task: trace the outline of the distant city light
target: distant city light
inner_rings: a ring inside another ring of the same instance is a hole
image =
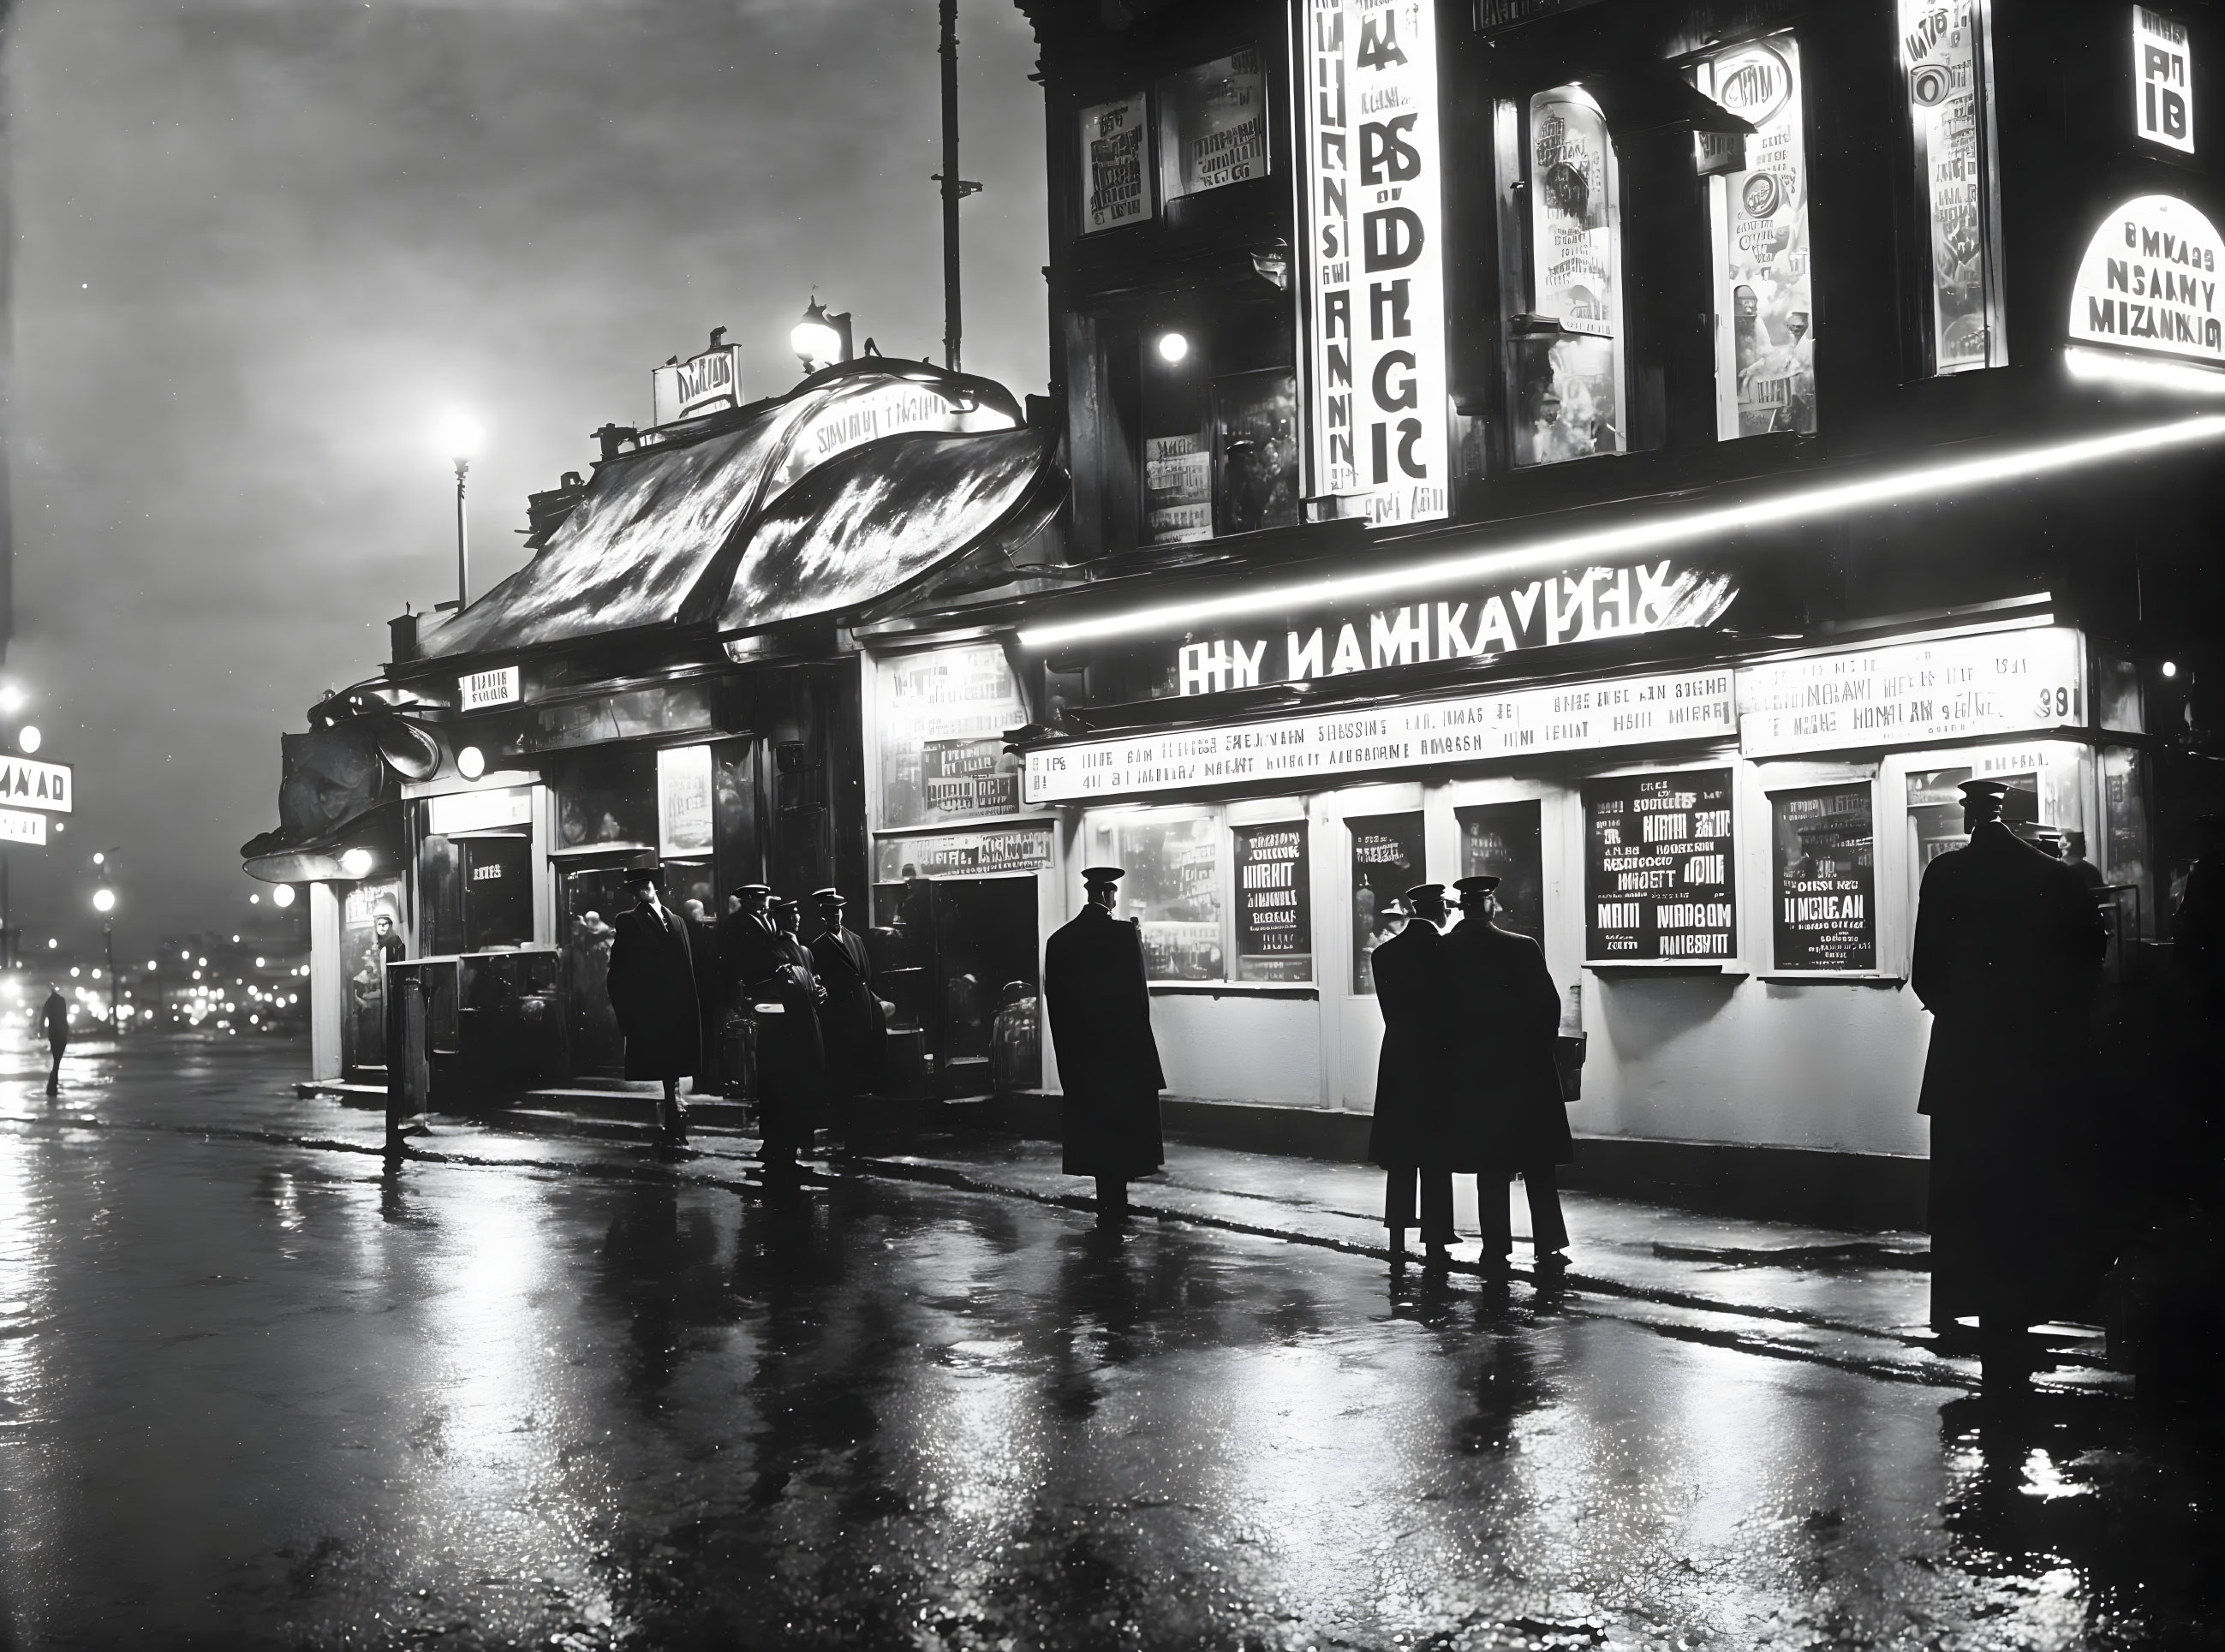
[[[2171,679],[2177,676],[2178,669],[2174,661],[2165,660],[2161,664],[2161,674],[2166,679]]]
[[[117,904],[117,897],[113,889],[104,887],[96,890],[92,897],[92,904],[96,911],[104,915],[112,913]]]
[[[257,893],[250,893],[250,904],[260,904],[260,895]]]

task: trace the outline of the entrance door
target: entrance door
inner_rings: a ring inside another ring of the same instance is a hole
[[[877,892],[879,916],[896,931],[904,964],[880,988],[898,1006],[899,1021],[910,1020],[924,1030],[938,1098],[986,1095],[997,1087],[1027,1088],[1040,1084],[1037,895],[1034,877],[970,879],[944,878],[880,886]]]
[[[623,867],[612,864],[567,868],[561,875],[561,927],[564,939],[571,1072],[577,1077],[623,1077],[624,1041],[609,1001],[607,981],[615,918],[631,905],[623,884]]]

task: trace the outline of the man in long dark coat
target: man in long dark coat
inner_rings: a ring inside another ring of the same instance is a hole
[[[40,1019],[50,1050],[51,1062],[46,1092],[50,1098],[58,1095],[60,1067],[68,1043],[68,1007],[57,985],[50,984],[49,995],[41,1006]]]
[[[1949,1332],[1957,1319],[1976,1314],[1987,1376],[2019,1379],[2028,1369],[2028,1327],[2059,1312],[2071,1311],[2080,1231],[2068,1123],[2091,1081],[2091,1010],[2106,940],[2101,917],[2075,870],[2019,841],[1999,819],[2006,786],[1978,780],[1962,785],[1968,846],[1939,856],[1924,874],[1910,983],[1934,1019],[1918,1111],[1930,1117],[1931,1321]]]
[[[1122,869],[1093,866],[1083,871],[1087,903],[1077,916],[1052,934],[1046,947],[1043,988],[1064,1098],[1062,1168],[1067,1174],[1096,1178],[1100,1227],[1116,1231],[1125,1224],[1129,1180],[1159,1168],[1164,1157],[1158,1098],[1165,1082],[1151,1029],[1147,979],[1138,924],[1112,915]]]
[[[1374,946],[1371,959],[1376,999],[1385,1022],[1367,1156],[1386,1172],[1384,1220],[1394,1269],[1404,1264],[1405,1230],[1416,1224],[1417,1180],[1419,1222],[1429,1265],[1442,1267],[1457,1237],[1452,1216],[1452,1174],[1475,1168],[1471,1142],[1456,1138],[1465,1111],[1451,1104],[1458,1080],[1449,1051],[1455,1035],[1442,924],[1448,916],[1444,884],[1429,883],[1408,890],[1404,896],[1412,915],[1401,931]]]
[[[625,1074],[628,1079],[660,1080],[663,1089],[659,1114],[659,1129],[664,1143],[676,1147],[686,1142],[686,1117],[678,1092],[679,1080],[700,1070],[700,1018],[693,954],[685,921],[664,907],[659,897],[660,873],[651,866],[629,872],[624,882],[637,903],[615,922],[606,986],[612,1007],[625,1041]]]
[[[1559,995],[1536,940],[1495,925],[1497,877],[1480,876],[1457,880],[1463,921],[1445,939],[1455,1026],[1466,1050],[1462,1073],[1479,1137],[1479,1205],[1483,1263],[1503,1267],[1512,1248],[1508,1180],[1519,1174],[1528,1196],[1535,1266],[1546,1271],[1565,1267],[1569,1236],[1558,1198],[1556,1168],[1575,1158],[1555,1055],[1559,1022]]]
[[[881,1003],[873,985],[872,963],[863,938],[846,928],[843,920],[846,900],[837,889],[830,887],[814,892],[822,932],[810,944],[816,977],[827,995],[820,1016],[827,1061],[828,1093],[846,1135],[854,1129],[856,1099],[878,1086],[885,1025]]]
[[[772,934],[768,942],[748,949],[753,968],[766,972],[746,984],[758,1027],[757,1061],[762,1158],[769,1177],[791,1178],[798,1155],[810,1149],[825,1106],[826,1070],[819,1016],[825,993],[817,980],[809,950],[798,937],[798,903],[781,899],[771,903]]]

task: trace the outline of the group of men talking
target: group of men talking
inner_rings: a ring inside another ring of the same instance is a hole
[[[820,931],[808,944],[801,937],[801,902],[776,897],[765,883],[744,884],[730,895],[724,920],[714,931],[666,905],[659,869],[645,865],[629,871],[624,882],[636,903],[615,922],[607,979],[608,997],[625,1041],[625,1077],[662,1082],[657,1130],[664,1145],[685,1146],[688,1123],[679,1081],[703,1077],[716,1067],[715,1040],[728,1010],[742,1013],[755,1028],[755,1092],[767,1176],[789,1179],[820,1126],[854,1127],[856,1101],[880,1084],[885,1011],[874,987],[872,959],[863,938],[845,926],[846,896],[831,886],[812,893]]]

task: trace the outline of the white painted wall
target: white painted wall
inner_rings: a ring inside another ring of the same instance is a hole
[[[342,1075],[342,1022],[347,991],[346,973],[341,958],[341,901],[339,893],[328,883],[316,883],[308,885],[311,952],[310,1010],[312,1078],[316,1080],[338,1080]]]
[[[1151,1001],[1152,1028],[1170,1095],[1288,1106],[1322,1105],[1322,1063],[1318,1033],[1320,1004],[1312,999],[1269,998],[1236,988],[1223,994],[1154,990]]]

